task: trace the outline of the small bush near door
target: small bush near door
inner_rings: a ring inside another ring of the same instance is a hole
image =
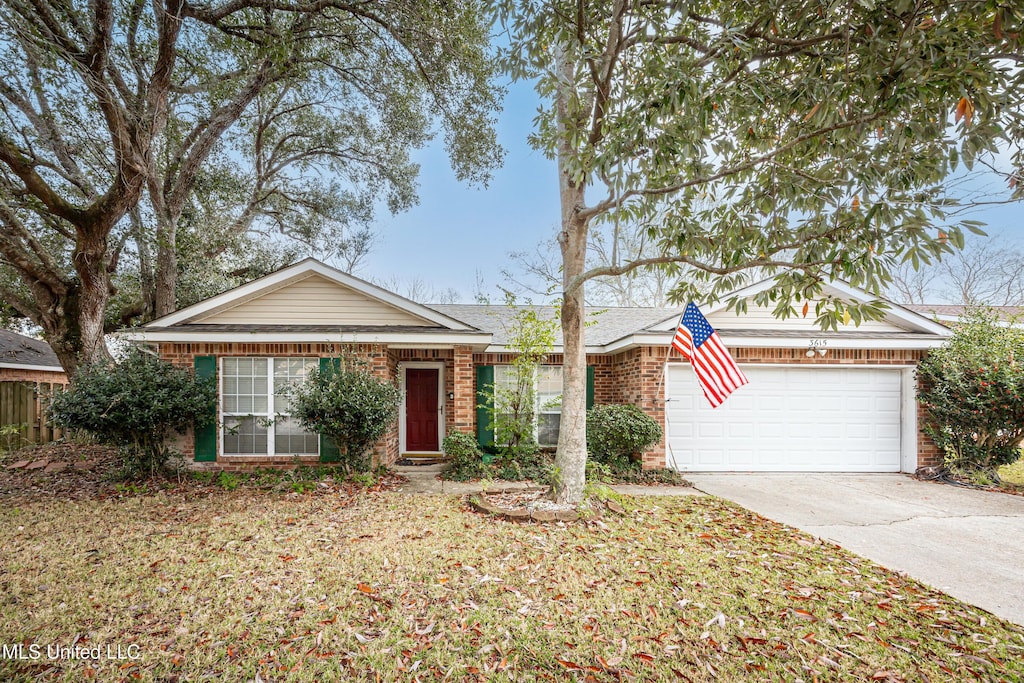
[[[918,399],[925,408],[926,418],[923,430],[944,451],[946,466],[973,476],[983,476],[998,482],[998,467],[1017,461],[1024,436],[1024,330],[1001,324],[993,314],[975,311],[958,325],[952,338],[942,347],[931,352],[917,367],[922,386]]]
[[[530,480],[535,481],[547,481],[550,476],[552,461],[550,455],[543,452],[535,445],[521,443],[516,449],[502,449],[491,462],[485,462],[483,453],[472,435],[453,431],[444,439],[442,447],[450,462],[450,466],[442,475],[444,479],[455,481],[467,481],[475,479],[498,479],[506,481]]]
[[[303,381],[291,389],[292,415],[306,429],[320,433],[333,440],[341,452],[341,465],[347,472],[369,472],[372,468],[370,455],[374,445],[395,423],[401,401],[401,392],[395,385],[379,378],[364,363],[354,358],[343,357],[338,367],[322,371],[312,370]]]

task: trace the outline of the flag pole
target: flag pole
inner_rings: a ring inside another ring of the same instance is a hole
[[[662,397],[665,422],[665,432],[664,436],[667,452],[675,471],[679,472],[679,467],[672,448],[668,433],[669,421],[669,413],[668,400],[663,397],[661,391],[663,385],[667,374],[667,369],[674,346],[671,342],[666,353],[662,371],[656,396]],[[675,329],[672,333],[675,334]],[[676,328],[678,329],[678,322]]]

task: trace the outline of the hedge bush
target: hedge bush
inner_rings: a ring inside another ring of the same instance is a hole
[[[633,459],[645,450],[659,442],[662,436],[662,429],[660,425],[637,406],[630,404],[608,404],[594,406],[587,414],[587,445],[589,456],[618,470],[630,466]]]
[[[917,372],[922,385],[918,398],[925,409],[924,431],[944,451],[947,466],[967,472],[986,473],[998,481],[997,468],[1018,460],[1024,433],[1024,330],[1002,325],[991,312],[975,311],[958,325],[951,339],[942,347],[931,352],[918,366]]]
[[[65,429],[86,431],[102,442],[118,447],[123,458],[124,474],[128,476],[145,473],[155,473],[166,465],[169,452],[165,442],[172,432],[183,433],[190,427],[201,427],[211,421],[217,401],[216,385],[212,378],[197,378],[190,371],[172,366],[145,352],[134,348],[118,363],[88,364],[79,369],[68,391],[54,393],[50,405],[50,415],[55,424]]]

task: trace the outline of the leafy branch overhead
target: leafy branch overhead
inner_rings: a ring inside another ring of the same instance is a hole
[[[497,3],[511,41],[505,60],[514,77],[538,79],[538,91],[551,102],[541,111],[532,144],[562,160],[563,183],[592,187],[596,194],[571,209],[578,219],[638,224],[660,243],[662,253],[635,260],[598,265],[574,276],[570,288],[596,277],[621,274],[649,265],[697,269],[673,294],[678,301],[699,293],[708,282],[713,297],[741,285],[751,268],[779,279],[764,301],[782,305],[822,280],[835,275],[875,291],[887,284],[889,270],[903,260],[925,263],[962,245],[964,231],[980,227],[968,221],[947,222],[947,214],[957,201],[944,193],[943,180],[1022,136],[1019,102],[1022,74],[1010,65],[1021,60],[1020,9],[982,3],[904,2],[823,3],[792,0],[780,3],[689,3],[684,10],[670,2],[634,3],[622,0],[590,3]],[[1024,165],[1020,150],[1012,153],[1013,174]]]

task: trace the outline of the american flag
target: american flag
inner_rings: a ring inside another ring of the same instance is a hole
[[[748,384],[748,380],[736,364],[719,337],[695,304],[691,302],[687,306],[681,318],[671,345],[689,360],[706,397],[713,408],[720,406],[732,391],[743,385]]]

